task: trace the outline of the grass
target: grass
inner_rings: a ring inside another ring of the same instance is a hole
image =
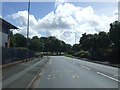
[[[73,58],[73,56],[68,54],[64,54],[64,56],[68,57]]]

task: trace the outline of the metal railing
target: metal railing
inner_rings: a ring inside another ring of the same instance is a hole
[[[13,48],[2,48],[2,64],[6,64],[11,63],[17,61],[18,61],[29,58],[35,57],[35,52],[28,50],[30,51],[21,49]],[[27,53],[28,51],[28,55],[27,57]]]

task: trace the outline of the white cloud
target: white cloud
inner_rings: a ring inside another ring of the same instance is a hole
[[[11,15],[9,15],[9,17],[13,17],[12,18],[17,20],[17,23],[22,24],[20,25],[26,26],[27,24],[28,16],[28,12],[26,11],[18,11],[18,12]],[[30,26],[33,25],[37,24],[37,21],[33,15],[29,15],[30,21]]]
[[[56,0],[55,2],[55,6],[56,8],[59,4],[63,4],[67,2],[69,0]]]
[[[55,36],[60,39],[63,40],[68,43],[73,44],[74,44],[75,40],[75,31],[77,34],[77,43],[79,40],[81,35],[86,32],[87,33],[93,34],[94,33],[98,33],[100,31],[109,31],[109,24],[116,20],[117,20],[116,10],[115,13],[114,11],[113,17],[108,17],[104,15],[100,16],[95,14],[94,11],[94,9],[90,6],[84,8],[80,7],[77,7],[72,4],[68,3],[63,4],[64,2],[64,1],[56,5],[56,10],[49,13],[45,16],[42,18],[37,20],[34,16],[35,15],[30,15],[30,37],[37,35],[40,37],[41,36],[41,32],[45,32],[48,36],[53,35],[51,36]],[[22,30],[18,31],[24,35],[26,35],[27,16],[28,12],[26,11],[18,11],[18,12],[8,16],[11,17],[16,20],[16,21],[22,25],[21,29]],[[42,35],[45,36],[47,35]],[[66,0],[65,1],[66,3]]]

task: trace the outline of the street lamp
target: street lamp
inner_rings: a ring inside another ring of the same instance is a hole
[[[29,42],[28,43],[29,33],[29,19],[30,7],[30,0],[29,0],[28,5],[28,17],[27,30],[27,56],[26,61],[27,63],[28,55],[28,50],[29,52],[28,48]]]

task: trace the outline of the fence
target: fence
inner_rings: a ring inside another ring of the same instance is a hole
[[[29,58],[35,57],[35,52],[28,50],[30,51],[21,49],[13,48],[2,48],[2,64],[7,64],[13,62],[18,61]],[[28,56],[27,54],[28,51]]]

